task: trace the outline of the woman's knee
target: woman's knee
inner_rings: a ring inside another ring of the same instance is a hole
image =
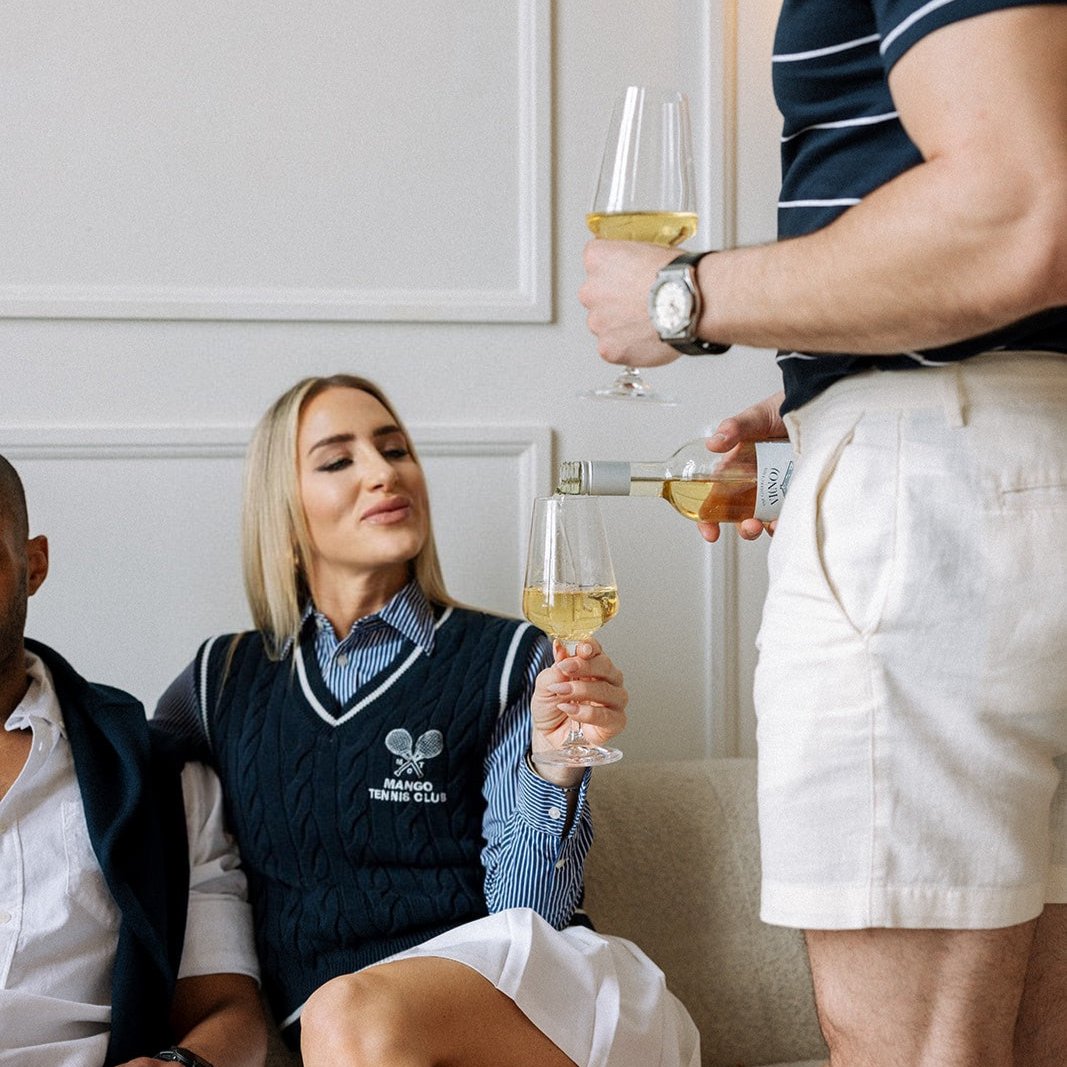
[[[307,1001],[301,1015],[301,1041],[305,1056],[313,1062],[318,1056],[345,1057],[345,1062],[357,1067],[365,1063],[406,1063],[410,1057],[407,1039],[411,1029],[405,1025],[403,999],[395,994],[388,981],[380,981],[370,972],[340,976],[324,984]]]

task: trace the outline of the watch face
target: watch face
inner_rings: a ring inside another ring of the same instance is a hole
[[[653,319],[661,337],[677,335],[687,331],[693,308],[692,293],[682,281],[667,280],[656,289],[652,301]]]

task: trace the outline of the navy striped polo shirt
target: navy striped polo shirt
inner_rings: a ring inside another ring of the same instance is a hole
[[[779,239],[805,235],[825,226],[877,188],[921,161],[921,155],[899,121],[887,81],[892,66],[918,40],[947,24],[990,11],[1033,4],[1036,0],[784,0],[774,45],[773,70],[775,96],[784,120],[782,139],[782,186],[778,209]],[[891,370],[940,365],[993,349],[1067,352],[1067,308],[1061,307],[1019,321],[1006,328],[943,347],[891,356],[821,356],[817,353],[779,352],[778,359],[787,392],[783,412],[800,406],[841,377],[872,368]]]

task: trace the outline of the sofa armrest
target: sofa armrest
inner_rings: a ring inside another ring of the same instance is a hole
[[[596,771],[590,793],[596,838],[587,865],[585,906],[598,930],[634,940],[663,970],[670,988],[685,1003],[701,1033],[703,1067],[735,1067],[826,1058],[817,1023],[807,959],[800,932],[766,925],[758,919],[759,868],[754,759],[711,759],[674,762],[626,762]]]

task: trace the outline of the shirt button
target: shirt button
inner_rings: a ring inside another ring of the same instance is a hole
[[[555,869],[559,870],[565,867],[567,863],[566,859],[560,858],[555,864]]]
[[[556,806],[552,806],[547,811],[548,817],[553,820],[558,820],[561,816],[561,810]]]
[[[339,666],[343,667],[347,665],[348,660],[349,656],[345,653],[341,653],[337,655],[336,660]]]
[[[0,909],[0,925],[4,925],[8,923],[12,918],[11,913]]]

